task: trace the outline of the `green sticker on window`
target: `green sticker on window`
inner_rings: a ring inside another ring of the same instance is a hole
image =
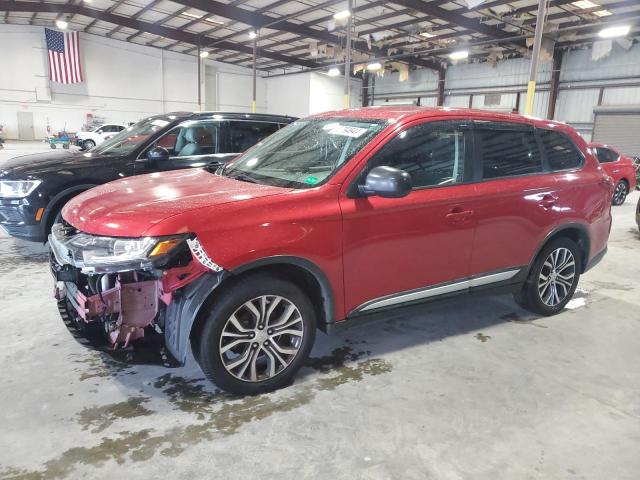
[[[305,183],[310,184],[312,185],[317,183],[318,182],[318,178],[313,176],[310,176],[305,179]]]

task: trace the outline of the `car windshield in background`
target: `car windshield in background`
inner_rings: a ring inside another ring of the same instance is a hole
[[[168,125],[171,121],[160,118],[151,118],[137,123],[123,130],[92,150],[91,153],[95,153],[103,155],[126,155],[132,152],[151,136]]]
[[[385,121],[364,121],[349,119],[317,119],[298,121],[287,126],[254,147],[241,157],[227,166],[220,174],[238,180],[291,188],[310,188],[323,183],[386,126]]]

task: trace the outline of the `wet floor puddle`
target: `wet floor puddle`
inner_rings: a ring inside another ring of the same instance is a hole
[[[480,342],[484,343],[491,339],[491,336],[483,334],[484,333],[478,332],[474,337],[480,341]]]
[[[391,371],[391,365],[383,359],[369,357],[370,353],[366,351],[354,351],[349,345],[334,350],[330,355],[309,359],[298,383],[278,392],[250,397],[237,397],[227,394],[208,390],[206,380],[202,378],[188,379],[170,374],[161,375],[149,387],[161,392],[174,409],[194,415],[197,422],[177,426],[163,432],[150,428],[133,431],[118,431],[115,436],[103,437],[98,445],[91,447],[76,447],[68,449],[59,456],[43,464],[41,470],[6,469],[0,472],[0,477],[7,479],[28,480],[60,478],[69,475],[79,466],[85,465],[98,466],[110,460],[122,464],[128,461],[138,462],[148,460],[157,454],[172,457],[177,456],[193,445],[222,436],[235,434],[243,425],[265,419],[273,414],[292,411],[312,401],[319,392],[332,391],[343,384],[359,382],[370,376],[382,375]],[[103,406],[86,408],[78,414],[76,421],[86,430],[96,433],[100,433],[122,420],[155,415],[148,405],[153,398],[141,394],[122,402]]]

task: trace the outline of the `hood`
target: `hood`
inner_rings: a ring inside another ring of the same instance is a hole
[[[201,169],[189,169],[170,172],[159,172],[115,181],[87,191],[72,199],[65,207],[62,213],[64,219],[79,230],[94,235],[125,237],[138,237],[145,236],[147,231],[155,225],[171,217],[202,208],[231,203],[248,202],[258,198],[286,193],[291,189],[249,183],[218,176]]]
[[[67,169],[71,169],[95,166],[96,159],[102,161],[109,159],[118,159],[121,157],[103,156],[97,155],[94,153],[84,153],[76,151],[53,150],[50,152],[20,156],[4,162],[0,165],[0,178],[19,179],[26,179],[30,177],[37,177],[44,174],[52,172],[56,173]]]

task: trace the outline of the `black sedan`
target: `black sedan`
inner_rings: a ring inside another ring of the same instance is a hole
[[[3,164],[0,171],[0,226],[10,235],[27,240],[44,242],[65,203],[74,196],[95,186],[123,177],[161,171],[198,167],[215,168],[296,119],[291,117],[270,115],[210,112],[178,112],[147,118],[115,135],[87,153],[60,151],[17,157]]]

